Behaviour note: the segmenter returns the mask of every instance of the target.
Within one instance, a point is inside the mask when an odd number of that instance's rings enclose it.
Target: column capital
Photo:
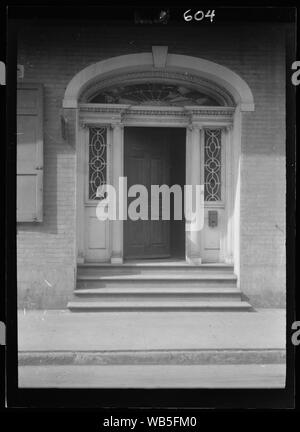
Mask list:
[[[79,123],[79,127],[83,129],[87,129],[88,128],[88,124],[84,121],[80,121]]]
[[[225,130],[228,132],[231,132],[233,129],[233,124],[232,123],[225,126]]]
[[[111,123],[110,127],[114,130],[117,129],[124,129],[124,124],[121,122],[114,122],[116,123]]]
[[[197,131],[195,130],[200,131],[202,128],[203,130],[203,125],[202,125],[198,123],[196,123],[190,122],[187,127],[190,131]]]

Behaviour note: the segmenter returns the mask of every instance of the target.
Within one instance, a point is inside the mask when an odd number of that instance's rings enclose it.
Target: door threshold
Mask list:
[[[184,258],[173,258],[169,257],[171,258],[161,258],[141,259],[125,259],[124,262],[125,265],[162,265],[166,264],[169,265],[173,264],[176,265],[180,264],[181,265],[185,264],[188,265],[188,264]]]

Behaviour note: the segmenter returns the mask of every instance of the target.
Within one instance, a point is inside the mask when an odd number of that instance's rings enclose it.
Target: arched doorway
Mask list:
[[[75,76],[67,87],[63,105],[65,109],[76,109],[79,128],[77,132],[78,184],[77,206],[78,236],[77,248],[79,261],[109,261],[122,264],[124,256],[124,224],[122,220],[102,222],[101,227],[95,216],[95,203],[89,191],[91,167],[88,153],[95,135],[101,138],[106,157],[104,163],[105,179],[119,189],[119,179],[124,173],[124,128],[144,127],[149,132],[150,128],[185,128],[185,162],[186,184],[204,184],[206,188],[205,226],[201,233],[191,232],[186,226],[185,235],[185,257],[188,262],[198,264],[205,262],[223,262],[234,263],[237,274],[239,262],[239,162],[241,127],[241,112],[254,110],[252,93],[248,86],[237,74],[224,67],[202,59],[169,53],[154,46],[152,52],[117,57],[102,61],[88,67]],[[221,166],[219,174],[216,178],[216,167],[209,172],[209,168],[215,163]],[[217,152],[211,158],[212,150],[209,145]],[[214,180],[209,182],[209,173]],[[158,94],[165,96],[157,98]]]

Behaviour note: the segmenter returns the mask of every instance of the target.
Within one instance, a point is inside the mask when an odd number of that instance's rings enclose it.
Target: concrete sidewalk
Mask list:
[[[20,311],[18,317],[18,347],[20,352],[65,352],[130,351],[152,351],[169,350],[173,351],[214,350],[285,350],[285,311],[281,309],[261,309],[254,312],[171,312],[163,313],[159,312],[79,313],[72,313],[66,310],[28,311]]]
[[[283,388],[285,384],[285,310],[262,309],[254,312],[166,312],[72,313],[68,311],[20,311],[18,317],[19,379],[19,387],[96,388],[175,388]]]

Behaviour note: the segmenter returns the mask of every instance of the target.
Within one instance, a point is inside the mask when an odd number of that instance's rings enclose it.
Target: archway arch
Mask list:
[[[76,128],[76,145],[78,157],[78,167],[84,159],[82,149],[88,138],[88,126],[95,123],[102,123],[109,127],[113,151],[111,161],[114,166],[112,173],[116,178],[112,180],[116,184],[118,176],[122,176],[124,147],[123,142],[123,128],[138,120],[127,119],[129,105],[110,106],[109,101],[105,107],[102,102],[97,102],[98,106],[89,107],[92,94],[112,83],[127,82],[133,77],[133,82],[148,82],[156,78],[161,82],[165,80],[176,83],[185,82],[209,94],[219,97],[220,107],[204,107],[197,111],[195,106],[184,106],[180,109],[161,111],[139,109],[138,125],[147,126],[155,125],[165,127],[175,125],[186,128],[187,137],[186,142],[189,147],[196,146],[201,134],[203,139],[203,127],[214,124],[227,130],[224,134],[225,144],[230,151],[226,160],[231,164],[226,173],[233,173],[225,180],[232,183],[231,192],[228,196],[228,226],[227,245],[229,262],[234,264],[235,272],[239,279],[239,243],[240,191],[240,163],[242,118],[241,111],[254,111],[254,101],[252,91],[246,82],[232,70],[211,61],[189,56],[165,53],[162,60],[157,62],[154,46],[152,52],[119,56],[100,61],[89,66],[77,73],[68,84],[63,101],[65,111],[73,120],[77,118],[78,122],[70,122],[69,127]],[[78,256],[80,261],[84,256],[84,229],[82,225],[84,210],[83,181],[78,179]],[[111,256],[111,262],[122,262],[122,222],[119,220],[117,229],[104,231],[113,233],[113,237],[110,241],[111,249],[107,248],[107,257]],[[199,150],[196,158],[188,156],[189,164],[193,166],[191,170],[187,169],[186,172],[195,174],[194,178],[199,177],[200,155]],[[134,118],[136,111],[134,106],[131,114]],[[179,124],[179,116],[185,119]],[[85,171],[81,166],[77,173]],[[101,111],[103,116],[99,121]],[[76,114],[76,108],[80,108]],[[111,110],[108,114],[105,110]],[[229,114],[224,118],[225,113]]]
[[[87,89],[96,84],[99,80],[103,80],[114,75],[119,75],[133,72],[158,71],[158,70],[195,76],[213,83],[228,92],[232,97],[236,105],[239,105],[241,111],[254,111],[254,99],[250,88],[246,82],[238,75],[233,71],[228,68],[211,61],[195,57],[176,54],[166,54],[165,63],[164,67],[156,67],[153,53],[146,52],[142,53],[125,55],[110,58],[90,65],[76,74],[69,83],[64,94],[63,104],[63,108],[76,108],[81,96]]]

